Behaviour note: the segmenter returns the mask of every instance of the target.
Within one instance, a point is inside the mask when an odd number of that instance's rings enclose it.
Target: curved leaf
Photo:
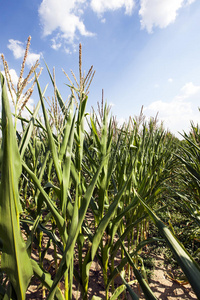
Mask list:
[[[18,299],[25,299],[26,290],[32,275],[32,268],[26,249],[26,245],[22,238],[19,221],[19,215],[22,210],[19,198],[18,187],[18,182],[22,169],[21,161],[19,152],[10,109],[9,105],[9,101],[6,90],[5,82],[2,74],[0,72],[2,91],[2,146],[3,154],[1,176],[0,199],[0,236],[3,242],[3,247],[2,251],[1,264],[2,269],[9,277]]]

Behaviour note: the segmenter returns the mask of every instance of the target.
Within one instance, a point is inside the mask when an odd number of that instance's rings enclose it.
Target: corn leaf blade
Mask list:
[[[26,290],[32,275],[32,267],[26,250],[26,246],[22,238],[19,221],[19,215],[22,210],[19,199],[18,186],[18,181],[21,174],[22,167],[12,120],[12,117],[9,105],[9,101],[6,90],[5,82],[2,74],[0,74],[1,78],[2,94],[2,145],[3,155],[1,175],[0,200],[0,236],[3,242],[1,266],[4,271],[9,277],[18,299],[25,299]]]
[[[191,256],[180,242],[169,229],[160,219],[149,207],[142,199],[136,191],[135,190],[136,196],[137,194],[139,200],[144,207],[158,229],[172,251],[177,261],[185,274],[193,289],[198,298],[199,300],[200,298],[200,284],[199,286],[200,278],[200,268],[193,258]]]

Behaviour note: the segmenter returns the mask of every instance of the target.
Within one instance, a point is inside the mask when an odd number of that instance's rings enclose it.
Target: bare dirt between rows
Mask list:
[[[182,285],[173,280],[170,279],[168,273],[166,272],[166,268],[164,265],[164,259],[163,255],[156,255],[154,258],[155,268],[152,277],[150,281],[150,286],[155,295],[158,299],[167,300],[197,299],[197,298],[190,285],[191,284]],[[139,298],[142,299],[146,299],[143,297]]]
[[[197,299],[197,298],[189,284],[184,285],[184,286],[171,279],[166,271],[166,266],[164,266],[164,258],[162,254],[158,255],[151,254],[154,258],[155,267],[150,281],[150,286],[155,295],[158,299],[167,300]],[[100,297],[105,300],[105,291],[101,269],[98,262],[93,262],[91,267],[90,274],[89,288],[88,299],[91,300],[93,295]],[[38,284],[36,279],[33,284],[29,288],[25,299],[35,299],[33,300],[42,299],[46,299],[47,293],[44,293],[42,298],[42,288]],[[138,295],[141,300],[145,299],[142,292],[139,287],[137,284],[130,286]],[[79,291],[78,286],[74,285],[73,290],[73,299],[81,300],[82,299]],[[130,295],[126,293],[127,300],[131,299]],[[62,282],[59,288],[64,289],[64,285]],[[120,285],[120,280],[119,278],[115,281]],[[125,299],[121,294],[121,299]]]
[[[148,254],[153,260],[154,264],[154,268],[153,273],[149,282],[152,290],[154,294],[158,299],[165,300],[179,300],[186,299],[188,300],[197,298],[190,285],[191,284],[182,285],[175,281],[171,279],[169,275],[171,270],[170,266],[166,266],[164,259],[164,255],[153,252],[151,252]],[[105,288],[103,278],[102,269],[97,260],[93,261],[90,269],[90,273],[88,295],[88,300],[92,299],[93,295],[100,297],[101,299],[105,299]],[[48,294],[48,291],[41,288],[39,280],[33,278],[30,286],[26,295],[26,299],[34,300],[45,299]],[[44,269],[48,271],[52,276],[52,280],[55,272],[54,251],[52,245],[50,246],[45,256],[43,263]],[[73,292],[73,300],[82,300],[79,286],[74,279]],[[141,300],[145,299],[145,298],[138,284],[135,284],[130,286]],[[90,226],[90,229],[94,228],[94,223],[93,217],[91,213],[87,213],[88,226]],[[123,283],[119,275],[115,280],[115,288],[116,288]],[[32,252],[32,258],[38,261],[38,254],[37,250]],[[126,291],[126,298],[122,295],[120,295],[120,299],[131,299],[130,295]],[[115,257],[117,266],[120,261],[120,253]],[[64,282],[61,282],[59,286],[64,295]],[[43,246],[44,248],[48,240],[44,233]],[[74,268],[78,268],[78,263],[76,259],[75,260]],[[77,256],[77,249],[75,246],[75,256]],[[85,246],[82,252],[85,252],[87,248]],[[62,255],[58,248],[57,251]],[[110,292],[110,296],[112,295]]]

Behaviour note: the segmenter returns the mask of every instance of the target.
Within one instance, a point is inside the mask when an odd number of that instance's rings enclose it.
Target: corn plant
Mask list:
[[[188,212],[190,216],[198,225],[200,224],[199,205],[199,199],[200,187],[199,183],[200,177],[200,172],[199,155],[200,151],[199,142],[200,144],[199,135],[199,125],[195,126],[192,122],[191,125],[191,130],[189,134],[183,134],[184,139],[180,147],[180,154],[176,154],[184,168],[183,171],[180,175],[180,179],[182,191],[179,187],[177,192],[184,206]]]
[[[131,119],[121,127],[117,126],[116,121],[110,114],[110,108],[102,101],[98,106],[98,112],[93,111],[88,122],[89,132],[84,131],[84,126],[89,88],[94,75],[92,66],[85,77],[82,72],[82,49],[80,45],[79,52],[79,80],[71,70],[73,80],[64,72],[67,77],[71,94],[69,102],[65,103],[56,85],[55,70],[51,73],[46,64],[46,68],[54,90],[54,94],[51,103],[46,96],[47,87],[41,88],[38,74],[33,79],[33,86],[37,87],[39,99],[35,111],[30,111],[26,105],[29,95],[27,91],[22,94],[22,89],[29,81],[30,75],[35,72],[37,65],[32,69],[25,81],[22,80],[23,70],[16,91],[12,85],[7,65],[4,59],[4,66],[9,92],[18,99],[13,103],[15,110],[13,123],[3,75],[1,75],[2,97],[2,125],[0,211],[0,234],[1,268],[4,273],[0,288],[0,299],[24,299],[33,274],[42,284],[43,298],[52,299],[72,299],[74,279],[78,282],[82,299],[86,300],[89,296],[89,284],[91,264],[94,260],[98,261],[102,269],[106,299],[114,300],[127,290],[133,300],[139,298],[131,289],[131,269],[134,279],[138,281],[147,299],[157,299],[149,287],[141,255],[142,249],[155,241],[166,242],[189,280],[198,298],[200,297],[198,283],[200,276],[199,266],[189,254],[171,231],[158,216],[165,207],[169,187],[178,193],[171,184],[172,176],[176,176],[176,158],[170,150],[173,146],[173,138],[152,120],[145,122],[142,114],[137,118]],[[184,146],[185,156],[179,156],[180,161],[187,167],[182,179],[187,179],[193,189],[191,200],[179,191],[183,200],[191,214],[198,221],[199,170],[198,159],[199,146],[197,142],[198,131],[195,131],[195,140],[185,137],[192,149]],[[153,237],[149,235],[149,224],[151,218],[159,230],[160,236]],[[53,263],[49,262],[49,269],[45,265],[45,254],[53,247]],[[22,107],[29,112],[30,118],[24,119],[21,114]],[[120,275],[123,283],[115,289],[115,278]],[[17,130],[17,120],[21,121],[22,133]],[[88,214],[92,220],[91,226],[88,222]],[[62,291],[60,287],[61,282],[65,283]],[[116,256],[120,256],[120,261],[116,262]],[[51,107],[46,108],[47,100]],[[27,46],[25,57],[29,51]],[[25,59],[22,65],[24,71]],[[19,100],[24,99],[23,105]],[[42,118],[39,114],[41,108]]]
[[[15,134],[6,88],[4,77],[0,74],[1,78],[2,96],[2,159],[1,168],[0,207],[0,227],[2,247],[1,264],[2,269],[10,279],[8,287],[5,292],[7,299],[25,299],[25,294],[33,272],[32,266],[27,253],[25,243],[22,238],[21,233],[19,216],[22,211],[21,204],[19,198],[18,185],[19,177],[21,176],[22,168],[22,164]]]

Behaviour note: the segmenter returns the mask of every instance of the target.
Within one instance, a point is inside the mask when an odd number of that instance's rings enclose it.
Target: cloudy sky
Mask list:
[[[178,132],[188,131],[192,119],[196,124],[200,119],[198,108],[200,103],[200,0],[194,0],[40,0],[20,0],[0,0],[1,13],[0,22],[0,53],[4,54],[15,81],[19,73],[28,36],[32,37],[26,72],[37,59],[41,58],[41,65],[44,66],[43,58],[47,63],[50,69],[56,68],[56,79],[58,87],[64,99],[68,97],[69,91],[66,85],[67,79],[63,73],[62,68],[69,74],[71,69],[78,75],[78,44],[82,42],[83,56],[83,69],[87,72],[91,65],[94,65],[96,72],[90,91],[88,103],[88,112],[92,106],[96,108],[96,103],[101,100],[101,92],[103,88],[105,99],[112,107],[112,113],[117,116],[119,122],[139,114],[142,104],[144,108],[144,113],[147,117],[154,116],[159,112],[158,116],[164,123],[165,127],[178,136]],[[45,67],[39,81],[44,89],[49,80]],[[46,95],[51,97],[52,89],[47,89]],[[31,101],[37,102],[37,93]]]

